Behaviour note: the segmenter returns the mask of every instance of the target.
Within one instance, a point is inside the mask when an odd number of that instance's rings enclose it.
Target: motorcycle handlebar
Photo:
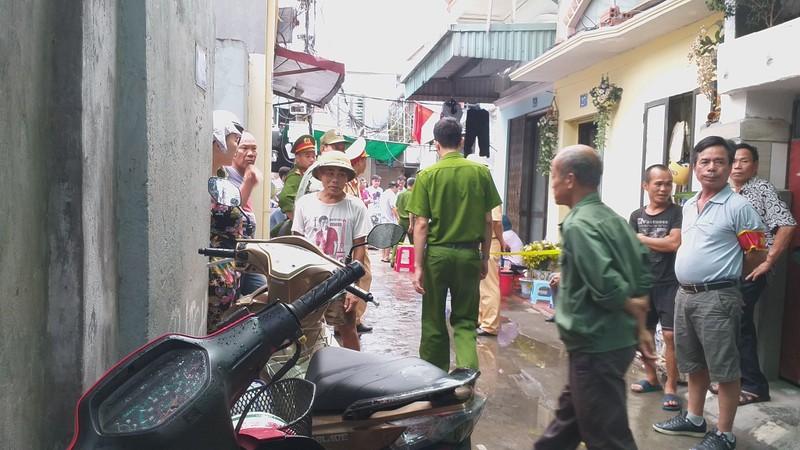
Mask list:
[[[213,248],[202,248],[198,249],[198,253],[202,255],[214,257],[230,258],[234,258],[235,254],[235,250],[231,249]]]
[[[333,272],[330,277],[287,306],[297,319],[299,321],[328,302],[339,292],[345,289],[350,285],[355,282],[366,273],[364,268],[357,260]]]
[[[362,299],[367,302],[373,303],[377,306],[380,306],[380,304],[374,300],[374,298],[372,294],[354,285],[350,285],[345,288],[346,291]]]

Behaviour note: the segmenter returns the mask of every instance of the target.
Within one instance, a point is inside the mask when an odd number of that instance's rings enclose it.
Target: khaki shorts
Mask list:
[[[338,326],[355,325],[356,317],[356,307],[352,308],[350,312],[345,312],[345,295],[343,294],[338,297],[331,302],[325,312],[324,317],[327,324],[333,326]]]
[[[740,358],[738,349],[742,308],[742,296],[737,286],[723,289],[694,293],[679,288],[675,300],[675,325],[674,334],[677,361],[680,372],[687,374],[708,368],[711,380],[722,382],[734,381],[740,379]]]

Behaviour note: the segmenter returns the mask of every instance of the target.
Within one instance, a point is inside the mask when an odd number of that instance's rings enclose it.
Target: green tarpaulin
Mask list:
[[[405,151],[409,144],[385,141],[374,140],[366,139],[366,152],[369,157],[391,165],[393,163],[399,160],[399,156]],[[323,131],[314,130],[314,137],[318,142],[325,132]],[[345,136],[345,139],[349,142],[353,142],[356,138]]]

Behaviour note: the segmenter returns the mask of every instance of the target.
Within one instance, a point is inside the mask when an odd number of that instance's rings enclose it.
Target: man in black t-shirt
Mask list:
[[[647,327],[654,332],[660,320],[665,350],[667,378],[661,407],[666,410],[681,410],[681,399],[676,395],[678,371],[675,355],[673,332],[675,297],[679,285],[674,270],[676,253],[681,241],[682,209],[671,202],[673,179],[670,171],[665,165],[657,164],[647,168],[644,174],[643,188],[648,194],[649,204],[632,212],[630,218],[630,223],[641,242],[651,250],[651,268],[653,275],[653,285],[650,296],[650,310],[648,314]],[[662,390],[654,362],[645,362],[646,378],[630,386],[633,393],[643,393]]]

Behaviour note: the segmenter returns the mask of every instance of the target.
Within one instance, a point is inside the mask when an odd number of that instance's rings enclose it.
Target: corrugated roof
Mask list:
[[[536,58],[553,45],[556,33],[556,23],[548,24],[493,24],[488,28],[483,25],[452,25],[448,31],[409,73],[404,79],[406,96],[422,100],[437,100],[454,96],[463,101],[491,101],[496,100],[500,91],[506,86],[495,76],[518,63],[530,61]]]

